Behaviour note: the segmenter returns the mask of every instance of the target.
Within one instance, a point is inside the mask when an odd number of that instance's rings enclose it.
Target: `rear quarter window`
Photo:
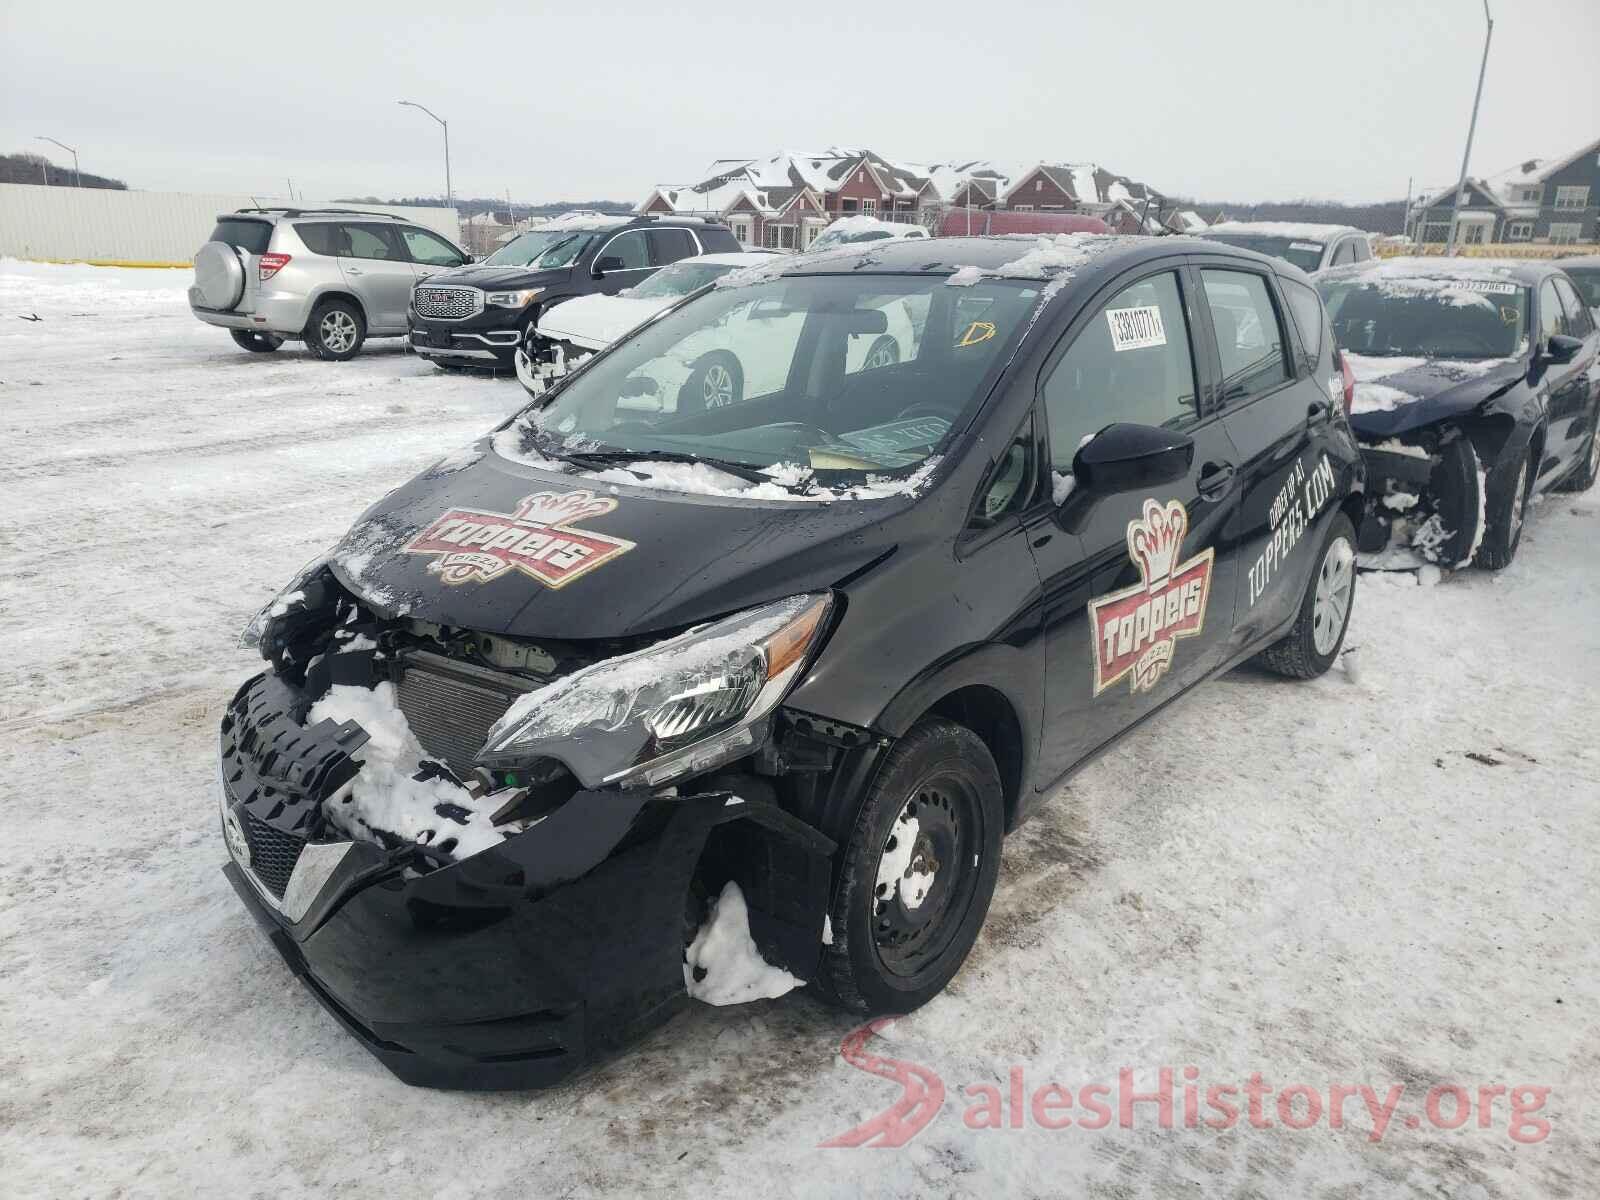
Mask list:
[[[225,218],[219,221],[212,232],[209,240],[223,242],[248,253],[259,254],[267,252],[274,226],[269,222],[247,219]]]
[[[1295,280],[1280,276],[1280,282],[1302,345],[1305,349],[1307,364],[1314,368],[1321,358],[1325,321],[1322,301],[1314,290]]]

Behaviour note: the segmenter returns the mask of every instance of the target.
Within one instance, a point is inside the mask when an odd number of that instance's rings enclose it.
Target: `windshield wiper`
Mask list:
[[[562,450],[555,456],[563,460],[592,469],[603,469],[607,466],[633,462],[654,461],[691,464],[702,463],[752,483],[772,483],[777,481],[757,468],[735,461],[671,450],[630,450],[613,449],[589,451]]]

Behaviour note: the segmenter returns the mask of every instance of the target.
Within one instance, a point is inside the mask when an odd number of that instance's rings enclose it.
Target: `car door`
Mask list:
[[[1564,308],[1565,324],[1568,335],[1579,339],[1584,345],[1571,364],[1574,369],[1571,387],[1573,414],[1565,433],[1564,465],[1569,468],[1588,450],[1590,433],[1596,428],[1597,405],[1600,401],[1600,338],[1593,317],[1576,288],[1567,278],[1556,276],[1553,281]]]
[[[1575,336],[1557,289],[1558,279],[1548,275],[1537,289],[1537,311],[1540,358],[1535,393],[1542,398],[1546,416],[1546,440],[1538,475],[1540,487],[1568,468],[1583,445],[1590,397],[1592,356],[1583,350],[1567,363],[1556,363],[1542,357],[1552,337],[1558,335]]]
[[[1039,373],[1036,399],[1047,433],[1055,507],[1050,524],[1030,530],[1042,584],[1047,663],[1045,727],[1041,738],[1040,783],[1047,783],[1223,662],[1232,624],[1236,558],[1223,535],[1237,506],[1235,453],[1220,416],[1202,409],[1199,366],[1194,347],[1196,301],[1179,257],[1122,276],[1099,294],[1073,322]],[[1194,439],[1193,456],[1185,475],[1175,481],[1115,494],[1100,494],[1079,485],[1073,462],[1083,444],[1116,422],[1156,426]]]
[[[1239,504],[1228,536],[1240,556],[1232,644],[1239,647],[1287,623],[1301,601],[1322,518],[1334,493],[1335,465],[1318,447],[1334,419],[1333,380],[1315,378],[1323,334],[1322,307],[1316,293],[1267,269],[1221,257],[1197,256],[1191,267],[1201,302],[1202,352],[1215,382],[1210,399],[1237,454]],[[1316,322],[1305,340],[1291,334],[1291,315],[1282,298],[1290,287],[1298,289],[1299,330]]]
[[[429,231],[414,227],[402,227],[400,233],[410,258],[414,281],[419,282],[440,271],[465,265],[467,260],[464,254],[442,238]]]
[[[338,259],[342,275],[361,301],[367,316],[369,333],[399,332],[405,329],[407,308],[415,277],[409,256],[395,226],[389,224],[341,222],[337,236],[340,251]]]
[[[649,248],[644,229],[632,229],[613,235],[600,249],[593,260],[592,274],[596,281],[596,290],[604,294],[613,295],[646,279],[656,269],[651,265]]]

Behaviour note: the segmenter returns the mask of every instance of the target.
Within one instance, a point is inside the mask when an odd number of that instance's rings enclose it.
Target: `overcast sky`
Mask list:
[[[1413,174],[1419,186],[1451,182],[1459,166],[1484,33],[1481,0],[1249,0],[1002,4],[825,0],[806,17],[807,5],[611,3],[499,6],[482,3],[206,3],[0,0],[0,150],[59,151],[33,137],[45,133],[79,148],[83,167],[147,190],[248,191],[283,196],[288,177],[306,197],[443,193],[444,171],[439,127],[396,100],[418,100],[449,120],[455,194],[524,200],[640,199],[655,182],[693,183],[713,158],[862,143],[890,157],[928,162],[973,159],[1095,161],[1168,192],[1221,200],[1400,198]],[[1533,156],[1563,156],[1600,135],[1600,0],[1490,0],[1499,9],[1471,172],[1485,175]]]

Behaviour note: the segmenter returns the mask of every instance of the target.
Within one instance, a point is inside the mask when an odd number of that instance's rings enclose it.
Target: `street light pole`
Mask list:
[[[419,109],[440,124],[443,130],[447,191],[447,206],[454,208],[453,191],[451,183],[448,126],[448,122],[421,104],[405,100],[400,100],[399,104]]]
[[[1459,229],[1459,212],[1466,183],[1471,150],[1482,92],[1494,22],[1490,13],[1488,0],[1483,0],[1486,22],[1486,34],[1479,76],[1460,175],[1456,191],[1449,236],[1445,253],[1447,257],[1454,255]]]
[[[66,150],[72,154],[74,161],[75,186],[81,187],[81,177],[78,164],[78,152],[74,149],[55,139],[44,135],[36,135],[36,140],[44,140],[52,143]]]

